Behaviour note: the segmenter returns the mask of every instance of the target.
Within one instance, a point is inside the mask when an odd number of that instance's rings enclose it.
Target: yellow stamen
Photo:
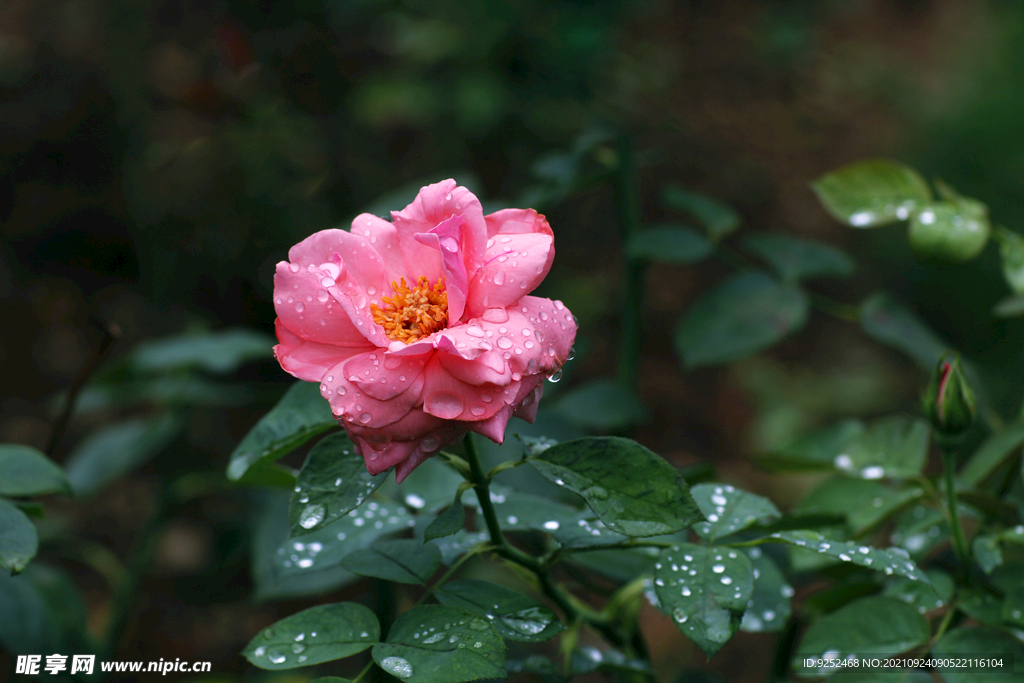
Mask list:
[[[381,297],[384,308],[372,303],[371,310],[374,322],[382,326],[387,336],[392,340],[410,343],[443,329],[447,325],[448,317],[447,294],[441,277],[433,287],[425,276],[421,276],[414,288],[409,288],[403,277],[399,283],[392,281],[393,297]]]

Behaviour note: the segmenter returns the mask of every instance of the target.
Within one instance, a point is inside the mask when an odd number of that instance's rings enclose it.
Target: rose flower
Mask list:
[[[575,321],[562,302],[528,296],[549,271],[554,255],[552,231],[545,217],[530,209],[506,209],[484,216],[477,197],[448,180],[422,188],[410,206],[392,214],[393,223],[365,213],[355,218],[350,232],[334,228],[317,232],[290,249],[288,262],[278,263],[273,285],[278,343],[274,352],[284,370],[302,380],[319,382],[321,392],[374,475],[394,466],[399,483],[426,459],[472,430],[501,444],[507,422],[513,414],[533,422],[544,378],[557,371],[567,358],[576,333]]]

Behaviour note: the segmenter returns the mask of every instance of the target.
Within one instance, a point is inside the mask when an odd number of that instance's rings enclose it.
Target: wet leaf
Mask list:
[[[549,639],[562,630],[562,626],[554,612],[526,595],[490,582],[474,579],[462,579],[445,584],[435,595],[442,604],[465,609],[487,618],[500,636],[508,640],[524,642],[539,642]]]
[[[869,160],[848,165],[819,178],[810,184],[826,209],[834,218],[852,227],[865,228],[874,227],[908,219],[914,211],[932,200],[932,194],[923,178],[909,166],[886,160]]]
[[[282,670],[314,665],[347,657],[367,649],[379,640],[380,628],[377,618],[371,610],[360,604],[344,602],[317,606],[288,617],[263,630],[253,638],[242,653],[254,666],[269,670]]]

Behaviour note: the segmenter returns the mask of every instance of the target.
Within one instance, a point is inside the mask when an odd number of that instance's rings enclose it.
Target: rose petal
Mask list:
[[[283,369],[298,378],[307,381],[320,382],[330,368],[341,363],[353,355],[366,352],[369,347],[347,347],[304,340],[289,330],[279,318],[274,322],[279,343],[274,348],[274,353]]]
[[[476,386],[458,380],[445,370],[439,359],[435,355],[424,369],[425,384],[423,388],[423,411],[444,420],[469,420],[476,421],[486,419],[499,410],[512,394],[509,388],[502,388],[491,385]]]
[[[502,444],[509,419],[513,416],[522,417],[532,424],[536,414],[536,399],[531,402],[531,397],[539,398],[536,392],[542,389],[541,384],[543,377],[539,375],[525,379],[516,386],[517,390],[513,400],[488,419],[480,422],[469,423],[469,429],[490,439],[498,444]],[[531,403],[524,407],[523,403]]]
[[[331,367],[322,380],[322,393],[330,402],[334,416],[350,424],[373,428],[379,428],[398,422],[420,404],[424,380],[422,372],[417,375],[404,391],[386,400],[380,400],[364,392],[359,384],[351,381],[345,372],[347,361]]]
[[[455,378],[463,382],[473,385],[491,384],[504,387],[510,383],[512,373],[504,359],[496,351],[486,351],[473,360],[466,359],[459,355],[445,352],[439,352],[438,357],[444,369]]]
[[[385,277],[388,283],[397,282],[404,277],[409,284],[417,282],[419,277],[424,276],[433,283],[443,276],[441,256],[438,250],[421,244],[413,240],[401,239],[395,225],[371,214],[361,214],[352,221],[352,233],[366,237],[375,248],[380,256],[384,265]],[[384,296],[391,296],[389,290]]]
[[[489,240],[485,263],[473,276],[469,289],[467,308],[470,316],[480,316],[486,308],[498,307],[503,308],[516,303],[522,297],[535,289],[549,271],[554,256],[553,237],[545,234],[503,234]]]
[[[367,238],[338,229],[327,229],[316,233],[289,249],[289,260],[299,266],[301,270],[307,270],[309,266],[322,267],[322,264],[339,264],[335,254],[339,254],[344,272],[340,275],[347,275],[365,295],[374,296],[383,290],[390,283],[386,280],[383,261]],[[339,279],[338,275],[333,275],[335,280]]]
[[[425,355],[409,356],[401,356],[380,349],[352,357],[344,366],[344,374],[350,383],[354,384],[366,394],[381,401],[390,400],[406,391],[418,378],[422,373],[429,356]]]
[[[475,272],[483,262],[487,233],[487,228],[479,200],[467,189],[458,185],[450,179],[422,188],[412,203],[401,211],[391,214],[401,237],[411,240],[414,234],[428,232],[442,222],[456,215],[462,216],[465,222],[461,229],[460,244],[467,273]]]
[[[532,209],[520,209],[510,208],[495,212],[486,216],[485,221],[488,238],[492,238],[499,234],[510,234],[539,233],[553,236],[553,232],[545,216]]]
[[[277,264],[274,280],[275,308],[279,319],[290,331],[303,339],[327,343],[338,346],[366,346],[368,341],[345,311],[321,284],[315,275],[305,270],[292,271],[292,264],[281,262]]]

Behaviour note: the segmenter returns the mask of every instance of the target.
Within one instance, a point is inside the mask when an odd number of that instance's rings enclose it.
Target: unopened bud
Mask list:
[[[976,412],[976,399],[968,383],[958,354],[948,351],[940,360],[923,398],[924,410],[936,431],[945,437],[954,438],[962,435],[972,426]]]

